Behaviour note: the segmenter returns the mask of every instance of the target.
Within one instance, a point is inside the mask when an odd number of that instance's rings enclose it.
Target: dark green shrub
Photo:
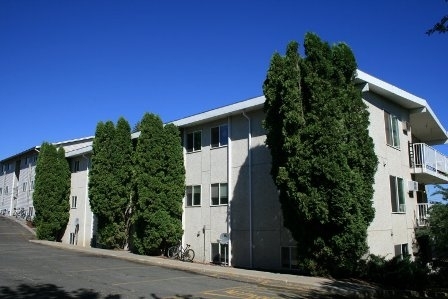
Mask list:
[[[398,289],[413,290],[421,291],[426,289],[429,285],[429,268],[418,260],[411,260],[409,255],[404,257],[398,256],[388,260],[380,256],[370,255],[365,267],[365,276],[363,278],[372,282],[378,283],[388,288]]]

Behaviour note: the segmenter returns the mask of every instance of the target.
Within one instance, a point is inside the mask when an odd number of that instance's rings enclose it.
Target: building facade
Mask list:
[[[296,244],[288,230],[284,228],[278,193],[270,174],[271,162],[270,151],[265,145],[266,135],[262,125],[264,118],[264,97],[257,97],[178,120],[173,122],[182,131],[186,177],[186,188],[182,220],[184,233],[182,243],[191,245],[196,253],[195,261],[219,263],[239,267],[273,269],[293,269],[297,267]],[[415,234],[416,229],[426,225],[428,203],[425,185],[448,183],[448,158],[430,146],[447,143],[448,134],[426,101],[365,73],[358,70],[356,81],[370,114],[369,132],[373,140],[379,163],[375,177],[373,202],[375,217],[368,230],[369,253],[391,258],[398,255],[415,253],[418,249]],[[88,193],[88,179],[93,137],[79,139],[55,144],[64,147],[71,169],[70,219],[62,242],[84,247],[95,245],[95,218],[90,209]],[[28,213],[33,214],[32,197],[35,165],[39,148],[35,147],[1,161],[0,188],[0,210],[10,216],[15,209],[25,209]],[[138,138],[137,132],[131,138]]]

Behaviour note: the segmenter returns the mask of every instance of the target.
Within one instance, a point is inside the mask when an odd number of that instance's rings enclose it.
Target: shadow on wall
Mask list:
[[[232,176],[236,181],[228,217],[230,217],[231,224],[232,266],[246,268],[280,268],[280,246],[282,237],[284,233],[283,223],[280,204],[278,198],[277,190],[274,184],[270,173],[271,167],[271,159],[270,152],[265,145],[259,145],[251,148],[251,160],[248,156],[241,166],[233,168]]]

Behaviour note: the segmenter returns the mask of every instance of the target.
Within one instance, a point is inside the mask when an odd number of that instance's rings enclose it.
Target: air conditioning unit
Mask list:
[[[408,181],[408,191],[417,191],[419,190],[418,186],[418,182],[414,181]]]

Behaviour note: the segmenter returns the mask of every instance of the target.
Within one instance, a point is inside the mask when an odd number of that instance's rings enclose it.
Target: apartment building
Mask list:
[[[264,143],[266,136],[262,126],[264,97],[258,97],[174,121],[183,133],[186,174],[186,194],[183,217],[184,241],[195,249],[197,259],[208,262],[224,262],[234,266],[251,268],[290,269],[297,267],[297,259],[294,249],[297,245],[284,227],[277,191],[270,175],[270,153]],[[373,204],[376,212],[375,217],[368,230],[368,242],[370,253],[389,257],[418,251],[415,230],[425,225],[428,204],[425,185],[448,182],[448,158],[430,146],[442,144],[448,140],[447,133],[426,101],[361,71],[358,71],[356,82],[362,91],[362,96],[370,113],[370,134],[373,139],[379,163],[375,178]]]
[[[239,267],[274,269],[293,269],[297,267],[296,245],[288,230],[284,228],[278,193],[270,175],[271,161],[270,153],[264,144],[266,136],[262,125],[264,100],[262,96],[215,109],[174,121],[182,132],[186,173],[186,187],[182,220],[184,233],[182,243],[190,244],[196,253],[195,261],[221,263]],[[430,146],[446,143],[448,139],[446,131],[426,101],[370,75],[358,70],[356,81],[370,113],[370,135],[373,139],[379,163],[375,179],[373,203],[376,212],[375,217],[368,230],[368,242],[370,253],[389,257],[418,251],[415,230],[426,225],[428,203],[425,185],[448,182],[448,158]],[[70,219],[62,242],[76,246],[91,246],[95,244],[95,219],[88,202],[88,180],[93,136],[56,144],[64,148],[72,170],[70,202]],[[32,192],[35,164],[39,148],[35,147],[0,161],[0,209],[11,215],[13,210],[22,208],[32,212]],[[138,132],[131,137],[138,138]]]

